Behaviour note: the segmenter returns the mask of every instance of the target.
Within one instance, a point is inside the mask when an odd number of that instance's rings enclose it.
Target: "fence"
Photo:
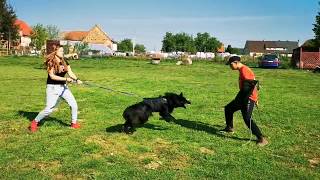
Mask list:
[[[0,56],[5,56],[9,55],[9,49],[8,44],[9,46],[8,41],[4,40],[0,40]]]
[[[320,48],[306,48],[300,47],[296,49],[294,49],[292,59],[292,65],[301,69],[315,69],[316,66],[320,66]]]

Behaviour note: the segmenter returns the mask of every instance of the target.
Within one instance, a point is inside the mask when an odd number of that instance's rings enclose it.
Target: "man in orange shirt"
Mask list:
[[[262,146],[268,144],[268,142],[261,132],[259,128],[253,120],[251,116],[252,116],[252,112],[255,105],[258,99],[258,93],[256,85],[257,81],[255,80],[255,76],[252,70],[248,67],[240,62],[240,56],[233,56],[228,59],[227,65],[229,65],[232,70],[239,70],[239,86],[240,90],[235,99],[225,106],[225,112],[226,128],[221,131],[232,132],[234,131],[233,126],[233,113],[239,110],[241,110],[242,115],[245,122],[248,127],[257,138],[257,145]]]

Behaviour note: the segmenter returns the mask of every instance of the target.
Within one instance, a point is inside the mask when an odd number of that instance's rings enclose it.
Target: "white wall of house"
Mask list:
[[[254,52],[250,52],[250,56],[252,56],[253,58],[253,56],[257,57],[258,56],[262,56],[263,54],[264,53]]]
[[[272,50],[281,51],[285,51],[288,49],[286,48],[281,47],[279,48],[280,47],[276,48],[269,47],[270,48],[266,48],[266,50]]]
[[[31,42],[31,38],[29,37],[23,36],[20,38],[21,44],[20,42],[20,46],[25,47],[29,47],[29,46]]]
[[[64,40],[60,40],[60,44],[63,45],[73,45],[73,46],[78,43],[83,43],[80,41],[76,41]]]
[[[114,51],[117,51],[117,44],[113,43],[112,46],[112,48],[110,48]]]
[[[264,53],[250,52],[250,56],[253,57],[253,56],[258,57],[263,55]],[[286,54],[280,54],[281,56],[292,57],[292,54],[290,53]]]

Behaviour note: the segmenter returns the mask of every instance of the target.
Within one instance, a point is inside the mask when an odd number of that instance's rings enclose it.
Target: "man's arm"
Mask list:
[[[245,102],[247,102],[255,87],[258,82],[257,80],[244,80],[243,83],[242,87],[237,95],[235,99],[239,102],[247,103]]]

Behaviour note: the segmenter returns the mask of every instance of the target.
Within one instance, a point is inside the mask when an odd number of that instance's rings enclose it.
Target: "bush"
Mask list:
[[[242,55],[244,56],[241,56],[241,61],[244,65],[245,64],[249,66],[256,67],[258,66],[258,62],[261,58],[262,57],[258,57],[254,58],[250,56],[246,55]],[[228,61],[229,57],[225,57],[217,56],[213,59],[213,62],[221,64],[225,64]]]
[[[221,64],[225,64],[227,61],[229,57],[225,57],[225,58],[220,56],[216,56],[213,58],[213,62]]]
[[[293,68],[291,62],[291,57],[281,56],[280,59],[280,67],[286,69]]]

